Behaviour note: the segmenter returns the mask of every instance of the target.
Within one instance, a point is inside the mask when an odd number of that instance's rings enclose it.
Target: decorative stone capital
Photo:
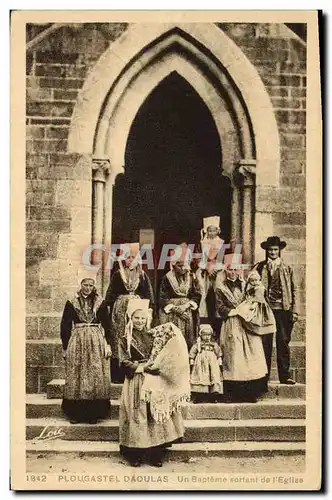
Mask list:
[[[93,158],[92,163],[92,177],[94,182],[100,182],[105,183],[108,175],[109,175],[111,171],[110,160],[105,158]]]
[[[251,186],[255,185],[256,173],[256,159],[241,159],[235,169],[234,174],[235,179],[237,183],[246,186]]]

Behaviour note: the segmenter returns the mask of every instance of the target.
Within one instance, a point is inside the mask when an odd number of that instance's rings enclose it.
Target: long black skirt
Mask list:
[[[266,377],[258,379],[249,381],[230,381],[224,380],[224,398],[231,401],[238,402],[251,402],[255,400],[264,394],[267,390],[267,386]]]
[[[88,423],[97,420],[106,418],[110,416],[110,409],[111,407],[109,399],[105,400],[75,400],[63,399],[62,404],[62,408],[64,412],[70,420],[74,420],[78,422],[82,422]]]

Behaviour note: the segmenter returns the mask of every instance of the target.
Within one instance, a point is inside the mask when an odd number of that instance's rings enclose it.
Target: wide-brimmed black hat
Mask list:
[[[277,236],[270,236],[265,241],[261,243],[261,248],[265,250],[272,246],[279,246],[279,247],[281,250],[285,248],[287,244],[285,241],[281,241],[279,237]]]

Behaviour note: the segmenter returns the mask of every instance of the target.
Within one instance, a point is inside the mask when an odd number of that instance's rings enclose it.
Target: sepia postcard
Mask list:
[[[322,478],[322,119],[320,77],[319,11],[22,11],[11,12],[11,456],[10,487],[14,490],[160,490],[164,491],[269,490],[321,490]]]

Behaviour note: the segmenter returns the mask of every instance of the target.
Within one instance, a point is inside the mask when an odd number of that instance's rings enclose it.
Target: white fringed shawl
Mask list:
[[[178,410],[190,397],[190,374],[188,352],[185,340],[180,330],[172,323],[166,323],[153,329],[154,340],[152,349],[148,364],[152,368],[158,368],[160,371],[160,375],[153,375],[146,373],[141,391],[141,399],[149,403],[151,414],[156,422],[164,422],[168,420],[174,412]]]

